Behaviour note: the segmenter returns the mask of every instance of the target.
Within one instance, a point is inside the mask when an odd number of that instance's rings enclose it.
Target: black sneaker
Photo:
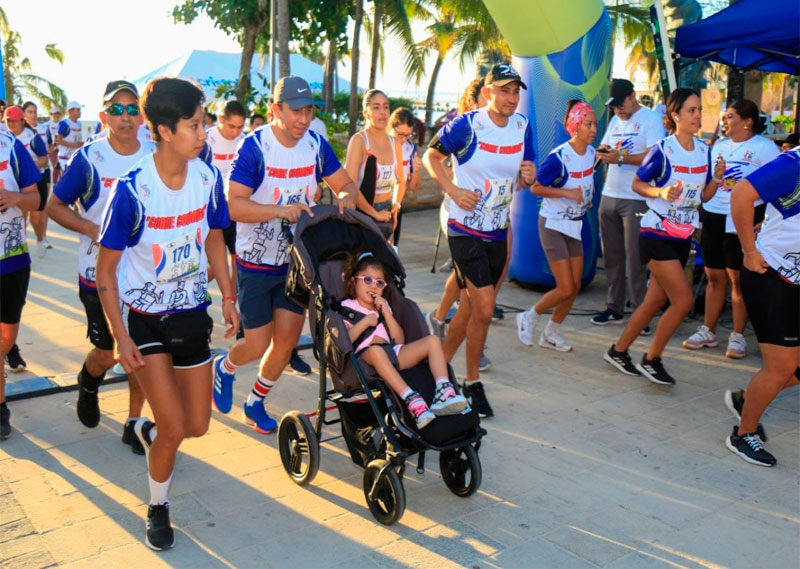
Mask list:
[[[5,401],[0,406],[0,440],[7,439],[10,435],[12,430],[10,424],[10,411]]]
[[[503,309],[502,309],[497,306],[495,306],[492,318],[492,320],[496,321],[505,319],[504,318],[504,313]]]
[[[590,322],[595,325],[604,326],[610,324],[618,324],[622,323],[624,319],[624,315],[612,310],[609,308],[591,318]]]
[[[125,423],[121,440],[122,440],[123,444],[129,445],[133,454],[140,455],[144,455],[145,453],[143,445],[138,439],[134,430],[135,420],[129,420]]]
[[[636,369],[649,380],[654,383],[662,385],[675,385],[675,380],[665,370],[660,357],[653,358],[652,360],[648,360],[645,353],[642,357],[641,363],[635,364]]]
[[[734,391],[726,390],[724,397],[725,405],[736,418],[741,423],[741,414],[744,403],[744,390]],[[763,442],[767,442],[768,439],[761,423],[758,424],[756,433]]]
[[[152,442],[151,430],[156,424],[144,417],[143,417],[136,420],[133,424],[133,430],[142,447],[147,461]]]
[[[756,433],[743,434],[739,436],[738,431],[738,427],[734,426],[731,434],[726,440],[726,444],[727,448],[747,462],[761,466],[770,467],[775,465],[777,461],[774,456],[765,450],[762,441]]]
[[[100,418],[100,413],[98,401],[98,387],[102,381],[102,377],[99,379],[90,377],[84,366],[78,376],[78,388],[79,394],[76,408],[78,417],[81,423],[86,427],[93,428],[99,424]]]
[[[14,344],[5,357],[6,362],[12,372],[17,373],[25,371],[27,365],[25,360],[21,357],[19,348],[17,344]]]
[[[290,367],[297,373],[304,376],[309,374],[311,371],[310,365],[305,362],[300,356],[296,347],[292,352],[289,363]]]
[[[492,417],[494,414],[492,408],[487,400],[482,382],[477,381],[467,384],[465,381],[463,388],[463,395],[469,398],[471,406],[478,414],[482,418]]]
[[[169,517],[169,508],[168,504],[148,506],[146,538],[146,543],[151,549],[159,551],[173,547],[175,543],[174,534]]]
[[[640,372],[634,364],[628,352],[629,351],[617,351],[614,344],[612,347],[603,356],[605,360],[624,374],[632,376],[639,376]]]

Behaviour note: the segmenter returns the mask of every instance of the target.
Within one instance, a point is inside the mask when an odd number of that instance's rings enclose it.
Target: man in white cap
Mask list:
[[[61,170],[65,169],[70,158],[83,144],[80,121],[82,105],[73,100],[68,103],[66,109],[68,116],[59,122],[57,132],[55,137],[55,141],[58,146],[58,159]]]

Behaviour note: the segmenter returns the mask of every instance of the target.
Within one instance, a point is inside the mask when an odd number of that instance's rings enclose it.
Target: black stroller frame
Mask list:
[[[358,381],[344,386],[341,377],[331,373],[334,389],[328,389],[328,376],[331,369],[326,347],[326,334],[335,336],[337,331],[326,330],[326,325],[330,325],[329,312],[336,311],[335,303],[314,268],[313,295],[308,271],[293,245],[286,293],[295,301],[309,308],[314,336],[313,351],[319,363],[319,382],[317,411],[307,414],[296,411],[287,412],[281,420],[278,430],[278,445],[283,466],[290,478],[300,485],[308,485],[314,478],[320,465],[320,443],[344,437],[354,462],[364,467],[363,490],[369,508],[376,520],[385,525],[393,524],[401,518],[405,509],[405,491],[402,483],[406,458],[418,452],[417,472],[424,473],[425,451],[432,450],[440,452],[440,468],[445,484],[456,496],[465,497],[472,495],[480,486],[482,474],[478,451],[486,431],[477,424],[477,415],[471,410],[476,422],[465,434],[433,444],[407,425],[402,418],[405,410],[395,393],[382,380],[369,378],[351,345],[346,357]],[[399,260],[383,239],[380,230],[370,218],[350,209],[340,215],[336,206],[315,206],[313,218],[303,215],[294,234],[302,236],[305,227],[330,219],[347,222],[366,228],[364,250],[370,250],[378,256],[390,254],[387,265],[394,268],[394,287],[402,295],[405,273]],[[377,425],[368,429],[373,443],[378,431],[381,442],[360,456],[354,449],[355,442],[348,437],[343,418],[345,403],[355,397],[365,398]],[[323,426],[342,424],[343,434],[321,440]],[[328,402],[335,403],[339,411],[339,418],[327,419]],[[345,361],[333,362],[334,368],[344,369]],[[292,238],[286,223],[283,230]],[[411,303],[421,319],[421,314],[415,304]],[[314,299],[313,309],[309,306],[312,295]],[[448,367],[452,381],[454,377],[452,369]],[[324,260],[339,260],[335,256]],[[308,416],[314,416],[313,426]]]

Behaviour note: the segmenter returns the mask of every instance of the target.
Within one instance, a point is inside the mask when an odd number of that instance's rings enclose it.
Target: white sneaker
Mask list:
[[[45,244],[47,250],[48,248],[48,250],[53,248],[52,243],[51,245],[47,238],[48,237],[44,237],[43,241]]]
[[[43,241],[37,241],[36,243],[36,247],[37,257],[41,259],[45,257],[47,248],[46,243]]]
[[[534,336],[533,334],[537,315],[533,309],[529,309],[528,311],[521,312],[516,315],[516,318],[518,337],[521,343],[527,346],[532,347],[534,344]]]
[[[683,347],[693,350],[701,349],[704,347],[715,347],[718,345],[718,341],[716,333],[710,331],[709,327],[702,325],[698,327],[697,331],[682,343]]]
[[[444,342],[444,339],[446,335],[446,323],[440,321],[434,316],[434,312],[432,311],[425,314],[425,320],[429,330],[430,334],[439,337],[440,341]]]
[[[562,352],[568,352],[572,350],[572,346],[570,345],[557,333],[548,335],[542,333],[539,340],[539,346],[544,348],[551,349]]]
[[[746,341],[744,335],[734,332],[732,332],[729,336],[726,352],[726,357],[734,359],[740,359],[746,356]]]

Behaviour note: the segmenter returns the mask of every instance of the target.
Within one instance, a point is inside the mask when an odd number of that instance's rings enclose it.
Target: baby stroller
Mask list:
[[[345,294],[342,273],[345,260],[349,254],[369,251],[381,259],[395,277],[383,292],[409,342],[428,335],[428,330],[418,306],[403,295],[405,272],[401,262],[372,219],[351,209],[340,215],[337,206],[315,206],[314,217],[304,215],[295,227],[286,292],[295,301],[308,308],[315,356],[320,363],[318,407],[312,424],[308,416],[298,411],[290,411],[281,419],[278,430],[279,453],[286,472],[297,484],[304,485],[312,481],[319,467],[320,454],[319,443],[323,425],[341,424],[342,434],[353,462],[364,468],[363,489],[370,512],[381,524],[390,525],[402,518],[406,500],[402,481],[407,457],[417,454],[417,472],[424,472],[425,453],[429,450],[438,450],[440,471],[447,487],[457,496],[468,497],[480,487],[482,472],[478,452],[485,430],[480,427],[478,414],[469,408],[461,414],[439,417],[424,429],[424,436],[416,430],[415,422],[404,403],[377,375],[373,368],[357,360],[344,320],[355,316],[339,305]],[[403,379],[430,404],[434,394],[434,383],[427,362],[401,372]],[[327,403],[334,403],[339,413],[339,419],[326,419]],[[450,379],[458,390],[453,371],[449,368]],[[327,374],[331,377],[333,389],[328,389]]]

